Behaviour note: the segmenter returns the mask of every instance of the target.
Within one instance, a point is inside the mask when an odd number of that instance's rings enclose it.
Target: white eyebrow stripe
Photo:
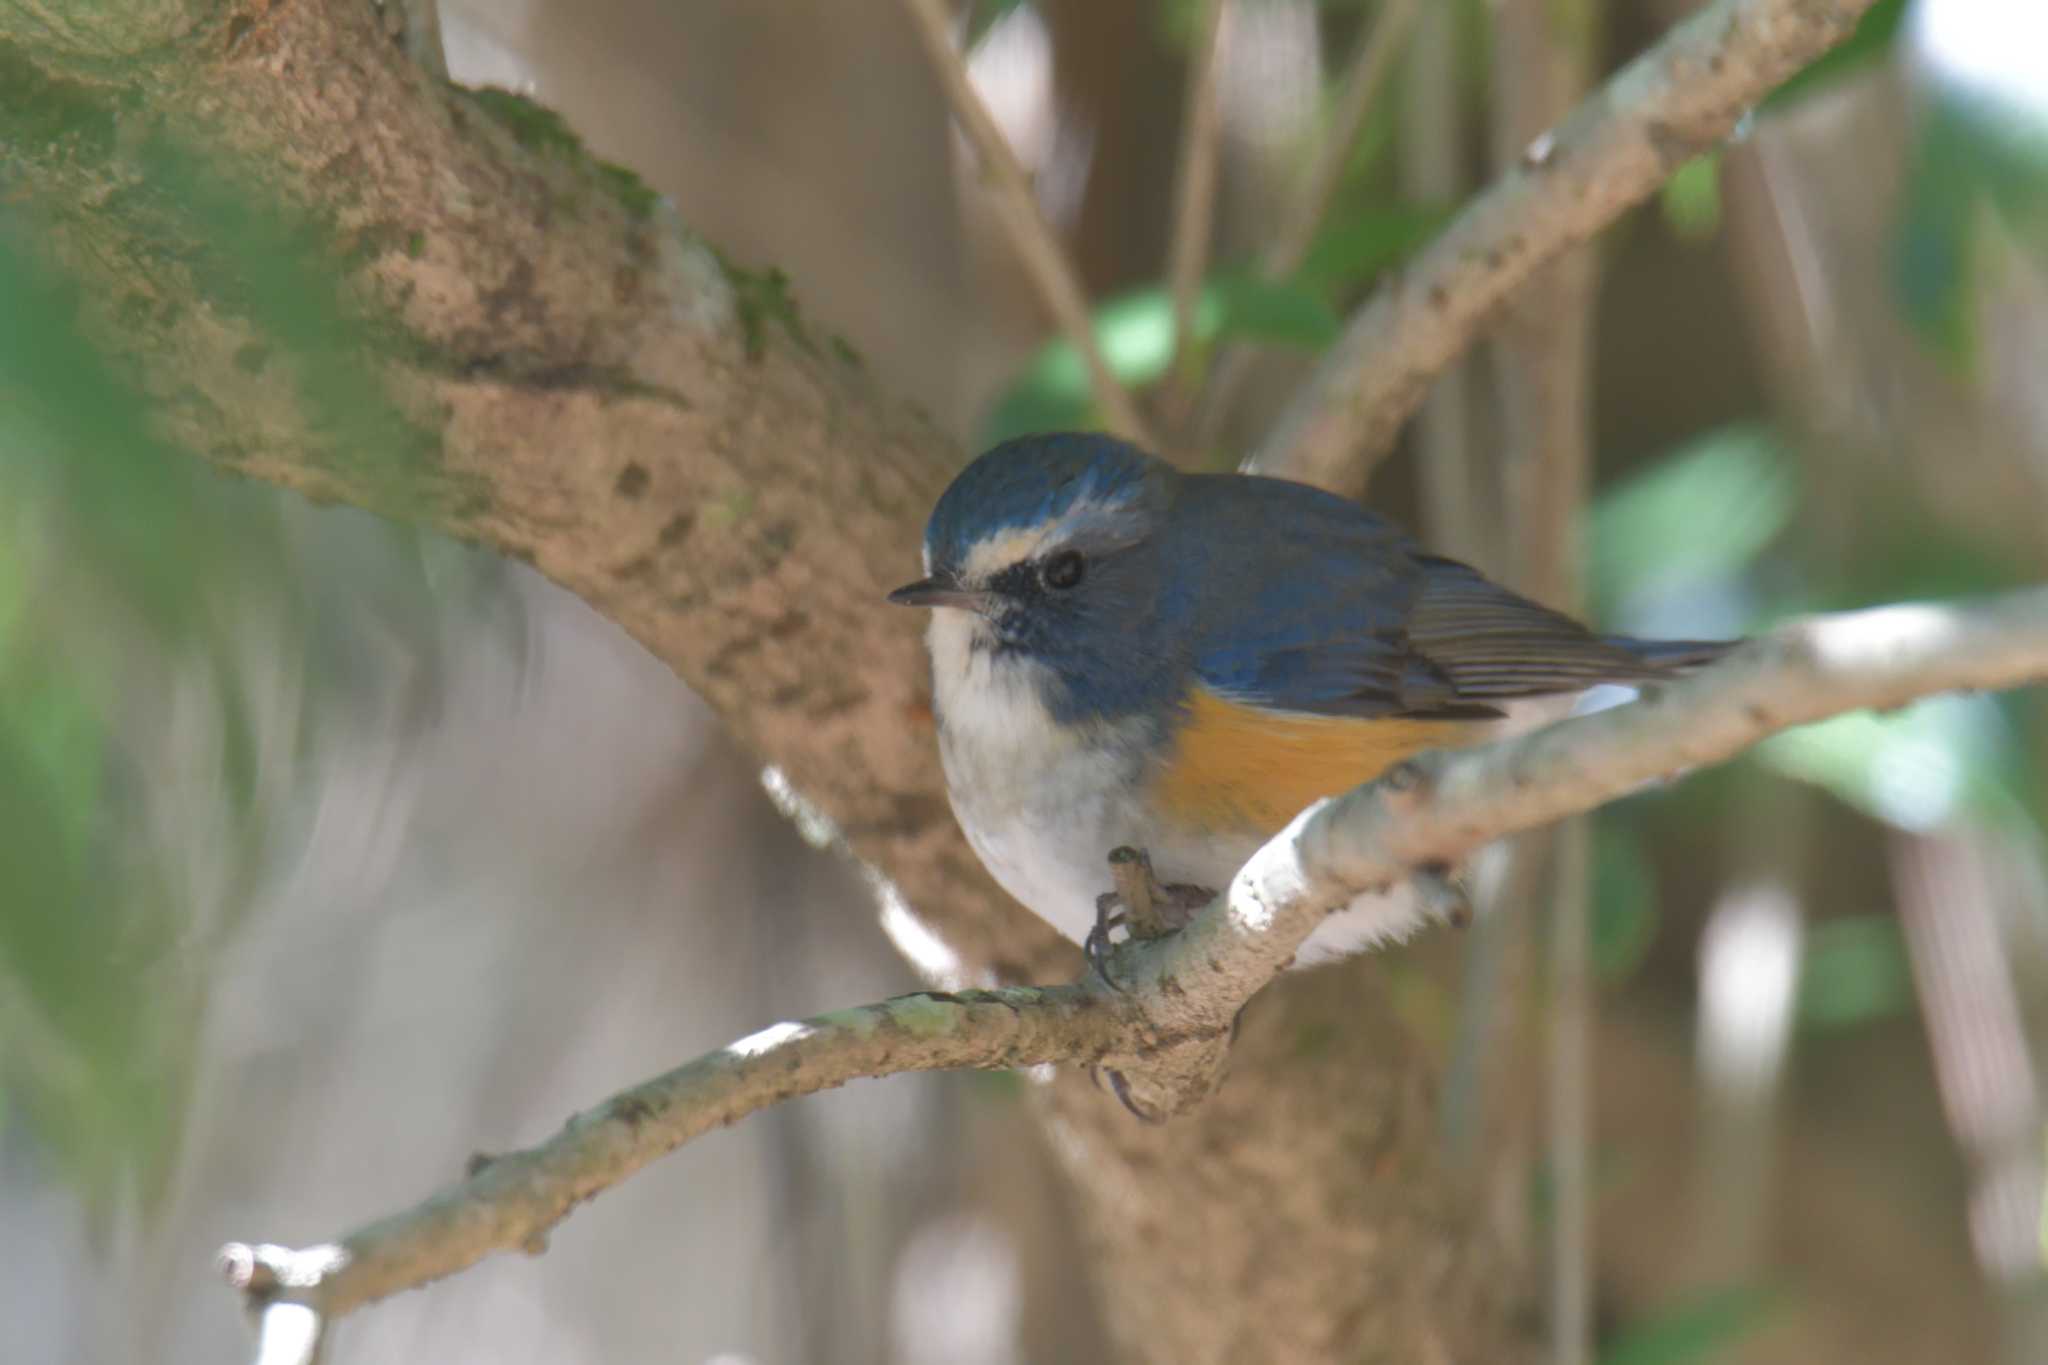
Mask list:
[[[1030,529],[1013,529],[1000,532],[977,544],[970,550],[963,564],[963,577],[972,582],[982,582],[1004,569],[1032,557],[1054,527],[1046,526]]]
[[[1104,499],[1092,497],[1077,501],[1058,518],[1030,527],[1013,527],[1000,530],[972,547],[962,563],[962,577],[971,582],[983,582],[1005,569],[1036,557],[1050,547],[1099,527],[1108,531],[1135,511],[1129,498]]]

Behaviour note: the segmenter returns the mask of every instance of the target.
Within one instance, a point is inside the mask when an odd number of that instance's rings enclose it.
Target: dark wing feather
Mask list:
[[[1220,692],[1275,708],[1326,714],[1477,719],[1500,714],[1499,704],[1518,698],[1579,691],[1604,682],[1638,683],[1656,680],[1719,656],[1729,645],[1705,642],[1644,642],[1592,633],[1576,621],[1492,583],[1467,565],[1426,553],[1397,530],[1349,502],[1304,486],[1274,480],[1221,476],[1189,479],[1181,511],[1190,529],[1201,528],[1199,566],[1205,581],[1194,667],[1201,681]]]
[[[1475,700],[1505,699],[1579,690],[1604,682],[1642,682],[1669,675],[1669,670],[1620,641],[1594,635],[1574,619],[1544,607],[1487,580],[1472,568],[1454,561],[1418,553],[1412,556],[1421,581],[1408,622],[1407,647],[1442,671],[1460,697]]]

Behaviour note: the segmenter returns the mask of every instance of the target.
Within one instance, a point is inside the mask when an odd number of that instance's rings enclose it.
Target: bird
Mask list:
[[[888,594],[889,603],[932,609],[926,634],[939,752],[953,813],[979,859],[1008,894],[1074,941],[1096,944],[1112,850],[1135,849],[1149,857],[1157,884],[1205,902],[1262,845],[1312,802],[1365,783],[1423,749],[1465,746],[1496,735],[1529,699],[1569,697],[1601,684],[1645,685],[1719,657],[1728,641],[1648,641],[1603,634],[1497,584],[1463,562],[1435,554],[1365,507],[1307,484],[1245,473],[1187,473],[1108,434],[1054,433],[1007,439],[967,464],[935,503],[923,539],[923,577]],[[1408,887],[1360,897],[1322,923],[1296,954],[1297,966],[1343,956],[1407,936],[1432,916],[1432,899]]]

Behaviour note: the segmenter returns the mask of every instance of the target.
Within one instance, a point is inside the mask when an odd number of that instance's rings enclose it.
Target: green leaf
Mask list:
[[[1204,300],[1212,295],[1222,310],[1213,331],[1204,334],[1198,318],[1198,339],[1204,342],[1241,339],[1264,341],[1316,351],[1336,340],[1342,322],[1321,293],[1298,281],[1271,281],[1249,275],[1228,275],[1212,280]]]
[[[1306,285],[1230,272],[1211,277],[1197,301],[1192,339],[1202,346],[1230,339],[1254,340],[1312,348],[1329,344],[1341,323],[1323,297]],[[1075,347],[1062,336],[1046,343],[990,414],[981,431],[984,444],[1038,431],[1094,426],[1092,392],[1084,362]],[[1093,314],[1096,341],[1111,372],[1127,386],[1138,390],[1163,378],[1173,358],[1172,295],[1162,286],[1147,286],[1102,303]]]
[[[1720,181],[1721,155],[1716,151],[1693,159],[1680,167],[1661,188],[1660,203],[1665,219],[1675,235],[1682,240],[1695,243],[1710,240],[1719,230],[1722,212]]]
[[[1312,241],[1296,277],[1305,283],[1325,288],[1350,288],[1369,281],[1408,258],[1441,230],[1454,214],[1450,208],[1403,205],[1372,212],[1347,214],[1325,229]]]
[[[1808,932],[1799,988],[1797,1013],[1800,1024],[1817,1031],[1837,1031],[1907,1013],[1913,1006],[1913,983],[1898,920],[1891,915],[1863,914],[1823,920]]]
[[[1597,1365],[1677,1365],[1708,1360],[1753,1334],[1779,1309],[1783,1294],[1762,1286],[1737,1286],[1717,1290],[1673,1306],[1648,1319],[1627,1326],[1615,1341],[1601,1349]]]
[[[1780,773],[1820,786],[1875,819],[1908,830],[1931,830],[1958,819],[1975,818],[2010,825],[2024,824],[2027,811],[2025,757],[2002,708],[1989,698],[1947,696],[1929,699],[1893,714],[1854,713],[1773,736],[1756,748],[1757,758]]]
[[[1731,577],[1747,569],[1790,522],[1798,497],[1792,462],[1772,429],[1744,422],[1706,433],[1614,488],[1596,503],[1590,521],[1590,578],[1600,620],[1617,618],[1633,598],[1654,596],[1677,587]]]
[[[1591,953],[1594,972],[1604,981],[1621,980],[1634,972],[1644,961],[1655,939],[1660,920],[1655,880],[1637,833],[1615,819],[1603,818],[1593,821],[1591,879],[1592,900]]]

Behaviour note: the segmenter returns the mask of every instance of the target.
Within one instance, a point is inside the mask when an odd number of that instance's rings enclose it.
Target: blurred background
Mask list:
[[[9,1361],[233,1360],[249,1345],[210,1256],[228,1238],[317,1242],[453,1179],[472,1152],[528,1144],[606,1093],[770,1022],[915,987],[856,868],[807,846],[703,706],[621,632],[525,568],[392,524],[228,481],[154,443],[144,413],[65,324],[14,223],[1,219],[0,391],[0,447],[0,1305]],[[1605,1362],[2045,1360],[2042,1051],[2048,1043],[2048,883],[2043,861],[2044,701],[2039,691],[1840,719],[1601,814],[1593,825],[1595,1317]],[[1603,625],[1647,635],[1742,632],[1795,612],[1992,589],[2048,573],[2048,10],[2025,0],[1886,0],[1858,33],[1602,239],[1593,331],[1586,595]],[[1486,0],[1233,0],[1215,40],[1220,151],[1215,247],[1196,328],[1224,398],[1175,395],[1165,258],[1186,79],[1202,6],[1190,0],[980,0],[959,12],[956,41],[1093,295],[1103,353],[1199,459],[1226,466],[1254,441],[1354,303],[1503,160],[1501,44]],[[1110,1359],[1053,1162],[1011,1076],[900,1077],[786,1105],[694,1145],[568,1221],[543,1259],[501,1259],[348,1320],[335,1360],[1018,1363]],[[785,270],[804,306],[972,448],[1014,431],[1095,423],[1084,367],[1039,307],[900,7],[811,0],[443,0],[450,74],[556,107],[597,153],[633,168],[741,266]],[[1441,545],[1499,569],[1500,359],[1482,349],[1442,391],[1369,496]],[[1280,261],[1273,239],[1372,42],[1393,43],[1318,230]],[[1657,1],[1574,9],[1595,72],[1635,53],[1690,7]],[[275,283],[311,328],[333,304],[281,259]],[[248,205],[193,196],[214,230],[264,233]],[[1446,1087],[1449,1143],[1465,1067],[1455,1049]],[[1449,490],[1416,445],[1471,472]]]

